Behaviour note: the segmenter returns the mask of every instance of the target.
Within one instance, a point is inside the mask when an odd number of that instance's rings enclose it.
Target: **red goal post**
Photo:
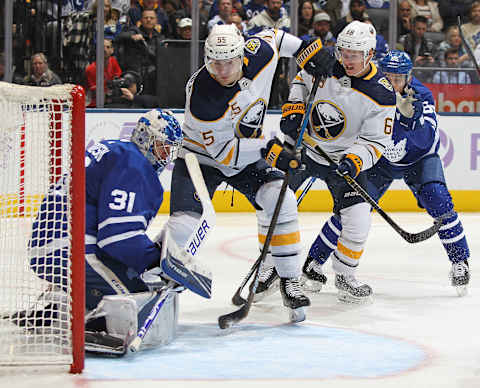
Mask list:
[[[73,373],[80,373],[84,365],[85,267],[84,260],[85,206],[85,94],[82,87],[68,84],[45,87],[32,87],[0,82],[0,367],[47,365],[66,366]]]

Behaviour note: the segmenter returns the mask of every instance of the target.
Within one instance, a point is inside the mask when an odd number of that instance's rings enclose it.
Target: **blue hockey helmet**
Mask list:
[[[171,162],[175,160],[182,145],[183,139],[183,135],[180,125],[171,111],[159,109],[153,109],[142,115],[138,121],[136,127],[132,132],[131,141],[136,144],[142,153],[152,164],[158,172]]]
[[[406,52],[399,50],[390,50],[385,56],[379,63],[381,69],[384,73],[403,74],[410,75],[413,65],[411,60],[409,56]]]

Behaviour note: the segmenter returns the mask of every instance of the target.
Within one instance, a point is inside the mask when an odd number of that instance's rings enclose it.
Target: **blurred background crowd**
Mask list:
[[[114,108],[184,107],[184,86],[191,73],[203,65],[203,42],[213,25],[234,23],[246,37],[266,28],[282,29],[307,40],[318,36],[326,47],[334,47],[338,33],[350,22],[356,20],[372,23],[377,31],[376,61],[380,60],[391,47],[403,50],[409,54],[414,64],[414,75],[427,84],[463,85],[476,84],[480,96],[480,79],[460,37],[459,26],[475,55],[480,59],[480,0],[466,0],[202,0],[4,0],[0,6],[0,77],[9,82],[28,85],[47,86],[62,83],[82,84],[87,90],[87,106]],[[293,61],[285,59],[279,63],[270,101],[270,109],[278,109],[287,98],[289,83],[297,70]]]

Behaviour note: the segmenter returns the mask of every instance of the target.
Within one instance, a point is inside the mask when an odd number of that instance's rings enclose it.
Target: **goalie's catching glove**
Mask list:
[[[305,113],[305,104],[301,102],[286,102],[282,107],[282,117],[280,123],[280,131],[294,140],[297,139],[300,128],[302,123],[303,117]]]
[[[353,178],[357,177],[360,172],[362,168],[363,163],[361,159],[357,155],[353,154],[346,154],[342,159],[338,165],[337,172],[342,175],[348,175]]]
[[[281,170],[285,172],[290,169],[294,170],[299,168],[301,164],[300,160],[295,157],[295,156],[285,149],[282,143],[278,138],[274,138],[267,143],[266,147],[261,149],[261,153],[262,157],[266,160],[268,164]]]
[[[315,77],[319,77],[324,79],[332,76],[334,65],[336,61],[335,59],[326,49],[322,48],[322,44],[320,39],[316,39],[308,42],[303,42],[300,47],[294,55],[296,59],[297,64],[309,74]]]

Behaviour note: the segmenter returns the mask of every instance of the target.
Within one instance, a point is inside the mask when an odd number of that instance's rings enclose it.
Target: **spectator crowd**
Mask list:
[[[104,85],[106,106],[137,107],[147,108],[158,104],[159,74],[163,75],[169,60],[178,68],[186,60],[180,56],[189,53],[189,42],[192,37],[192,0],[104,0],[103,13]],[[88,91],[88,107],[95,107],[96,75],[97,16],[99,12],[96,0],[15,0],[13,20],[13,82],[30,85],[45,86],[66,82],[81,83]],[[478,75],[469,69],[474,67],[461,40],[457,15],[461,17],[463,35],[474,52],[480,53],[480,0],[397,0],[397,37],[396,48],[408,52],[414,64],[415,73],[423,82],[456,84],[479,83]],[[376,61],[382,60],[390,48],[387,42],[390,6],[390,0],[299,0],[297,18],[297,35],[305,40],[320,38],[324,46],[333,49],[338,33],[353,20],[365,21],[374,25],[377,31]],[[198,0],[199,25],[198,30],[200,42],[204,40],[215,24],[234,24],[246,37],[266,28],[280,29],[291,32],[291,0]],[[280,106],[288,90],[288,61],[281,61],[278,66],[271,98],[271,109]],[[0,70],[3,71],[4,54],[0,54]],[[5,11],[0,4],[0,18],[3,22]],[[174,47],[183,47],[183,51],[175,51]],[[190,74],[186,67],[185,81]],[[145,98],[136,98],[142,93]]]

